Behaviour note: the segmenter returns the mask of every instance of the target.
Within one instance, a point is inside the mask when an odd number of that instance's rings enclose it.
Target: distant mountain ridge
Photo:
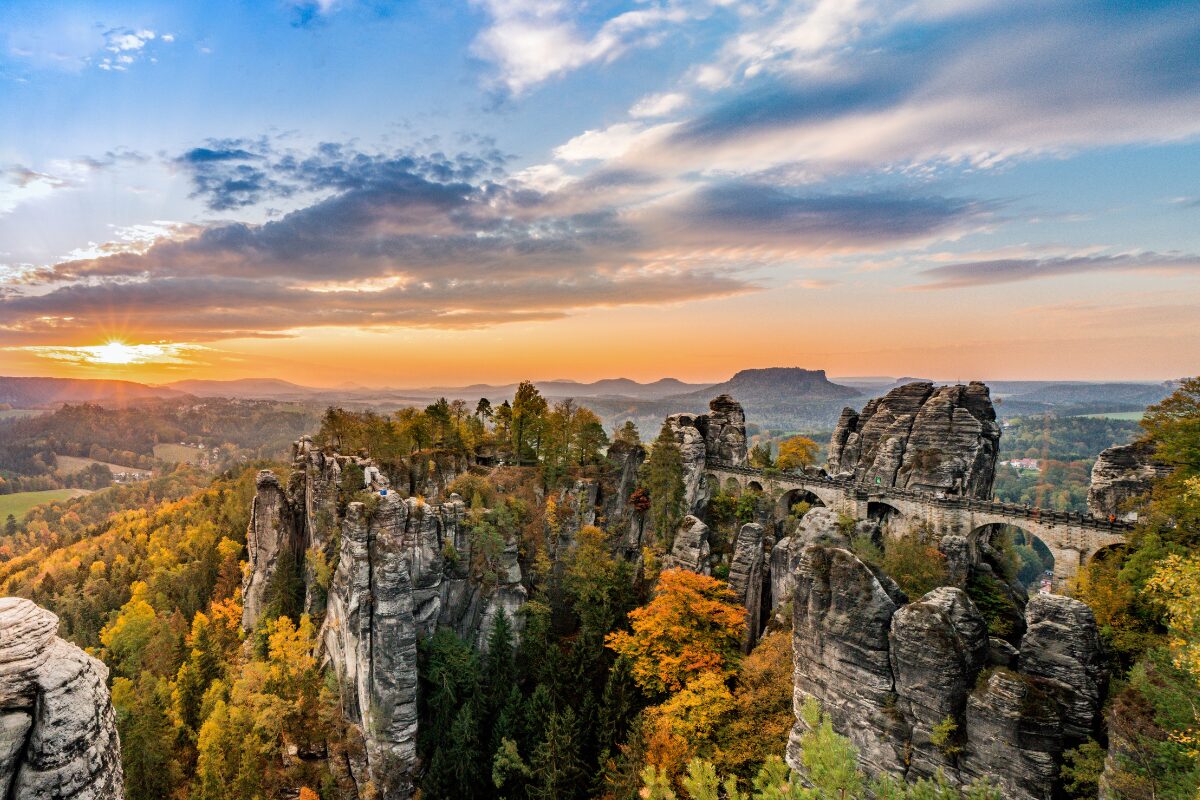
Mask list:
[[[304,386],[280,379],[268,378],[245,378],[247,379],[219,380],[187,379],[161,385],[172,390],[201,397],[212,397],[270,399],[284,396],[317,394],[328,390]]]
[[[0,404],[6,404],[14,408],[56,408],[65,403],[75,404],[86,403],[121,406],[136,401],[157,398],[181,396],[180,392],[167,387],[157,387],[129,381],[40,377],[0,377]]]

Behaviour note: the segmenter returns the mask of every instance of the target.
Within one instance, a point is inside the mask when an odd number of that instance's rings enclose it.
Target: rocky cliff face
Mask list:
[[[1143,440],[1126,445],[1115,446],[1102,451],[1093,467],[1087,501],[1089,514],[1103,518],[1113,516],[1122,519],[1137,520],[1137,510],[1129,507],[1133,501],[1149,493],[1153,481],[1170,473],[1170,467],[1154,461],[1152,444]]]
[[[793,600],[795,697],[797,710],[809,696],[821,702],[836,727],[859,748],[861,765],[871,774],[892,773],[911,779],[931,776],[940,770],[960,785],[985,776],[1012,800],[1044,800],[1057,792],[1062,753],[1095,730],[1104,683],[1096,624],[1090,610],[1078,601],[1055,595],[1039,595],[1026,608],[1027,629],[1018,652],[989,636],[985,622],[966,594],[956,587],[942,587],[911,603],[888,577],[844,549],[821,544],[806,545],[796,560]],[[799,717],[788,748],[788,762],[800,769],[799,740],[805,728]],[[945,736],[947,719],[955,728]]]
[[[644,514],[629,507],[629,499],[637,486],[639,471],[647,456],[646,449],[641,445],[618,441],[610,445],[607,456],[615,468],[609,489],[600,499],[600,511],[597,520],[601,525],[620,524],[625,533],[620,546],[626,556],[631,557],[640,552],[644,523]]]
[[[259,472],[256,479],[256,490],[247,537],[249,570],[243,583],[243,626],[248,629],[253,627],[261,614],[267,601],[268,584],[271,577],[275,575],[282,559],[302,559],[303,543],[290,500],[274,473],[265,469]]]
[[[674,433],[682,454],[685,492],[684,507],[686,513],[701,516],[717,487],[710,486],[704,469],[708,461],[745,465],[747,457],[745,416],[740,404],[728,395],[720,395],[709,402],[710,411],[704,414],[673,414],[665,420]]]
[[[769,566],[767,551],[771,546],[772,541],[763,525],[756,523],[746,523],[740,529],[734,545],[728,580],[730,587],[746,609],[748,626],[743,647],[748,653],[761,634],[764,612],[771,609],[764,609],[764,588],[769,596],[770,586],[768,574]]]
[[[931,382],[917,382],[900,386],[866,404],[861,413],[849,408],[844,409],[830,442],[827,471],[835,476],[848,477],[860,482],[958,494],[980,498],[990,498],[1000,434],[988,388],[980,382],[935,388]]]
[[[683,520],[675,535],[671,551],[663,561],[666,569],[682,569],[705,575],[710,573],[710,557],[711,551],[709,539],[710,531],[708,526],[698,518],[688,515]]]
[[[107,683],[108,671],[101,662],[56,636],[58,617],[27,600],[0,597],[0,797],[24,800],[114,800],[124,795],[120,748]]]
[[[501,611],[520,632],[519,609],[527,598],[514,540],[495,555],[474,557],[464,501],[455,493],[436,505],[395,491],[382,471],[369,459],[324,452],[305,438],[295,445],[293,471],[287,491],[271,471],[259,473],[248,539],[251,567],[244,581],[244,627],[253,628],[269,601],[268,590],[286,553],[302,566],[305,579],[305,608],[321,622],[320,639],[324,660],[339,680],[344,714],[364,743],[365,763],[350,765],[354,780],[362,788],[369,781],[387,798],[411,797],[417,764],[417,638],[446,626],[483,649]]]

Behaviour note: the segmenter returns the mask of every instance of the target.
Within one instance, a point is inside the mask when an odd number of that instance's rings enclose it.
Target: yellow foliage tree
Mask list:
[[[629,663],[633,678],[647,693],[656,694],[679,691],[693,678],[711,670],[725,679],[735,673],[740,657],[740,644],[746,628],[746,612],[725,583],[710,577],[683,570],[668,570],[661,573],[654,597],[649,604],[629,613],[632,631],[619,631],[609,634],[606,644]]]
[[[794,436],[783,441],[779,447],[779,454],[775,464],[781,470],[800,469],[815,464],[819,449],[819,445],[810,438],[802,436]]]
[[[677,776],[690,760],[696,757],[712,758],[715,735],[735,706],[734,699],[721,672],[705,671],[690,679],[684,688],[660,705],[646,710],[646,723],[648,728],[647,745],[647,761],[668,775]]]

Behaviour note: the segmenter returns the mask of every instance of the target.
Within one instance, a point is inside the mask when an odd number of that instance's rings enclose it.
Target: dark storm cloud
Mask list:
[[[1034,259],[1007,259],[967,262],[932,268],[920,273],[929,282],[915,287],[919,289],[953,289],[1024,281],[1043,278],[1105,272],[1127,272],[1200,273],[1200,256],[1187,254],[1163,254],[1147,252],[1139,253]]]

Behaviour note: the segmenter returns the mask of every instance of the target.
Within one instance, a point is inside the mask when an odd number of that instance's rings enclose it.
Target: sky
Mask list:
[[[278,377],[311,385],[411,386],[556,378],[720,381],[743,367],[802,366],[831,374],[1010,379],[1164,380],[1200,373],[1200,3],[1028,0],[590,0],[224,0],[141,2],[0,0],[0,374],[137,379]]]

